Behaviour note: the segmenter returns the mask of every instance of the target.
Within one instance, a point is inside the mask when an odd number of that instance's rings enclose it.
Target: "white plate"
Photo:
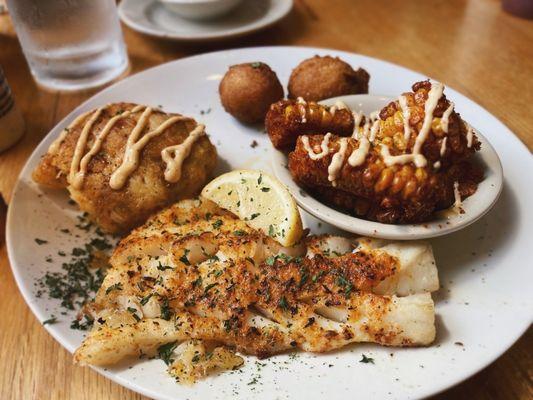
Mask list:
[[[435,294],[438,338],[434,346],[416,349],[396,349],[363,344],[332,353],[320,355],[302,354],[295,358],[288,355],[280,355],[264,361],[260,371],[252,356],[248,358],[241,372],[221,374],[202,381],[191,387],[181,386],[166,375],[163,363],[159,360],[136,362],[97,371],[124,386],[156,399],[288,399],[342,399],[355,395],[359,398],[421,398],[443,390],[465,379],[485,367],[509,348],[530,325],[533,311],[531,253],[533,188],[530,175],[533,165],[529,151],[504,125],[484,109],[449,87],[447,92],[464,118],[484,133],[499,153],[506,176],[504,190],[494,209],[478,222],[459,232],[432,240],[443,288]],[[35,297],[34,280],[46,271],[60,269],[60,257],[55,256],[58,249],[67,250],[87,236],[74,228],[76,209],[68,204],[65,191],[46,191],[32,183],[30,174],[41,156],[60,131],[81,112],[112,101],[130,101],[163,106],[167,110],[191,115],[206,124],[220,155],[218,172],[236,168],[259,168],[270,172],[269,141],[262,129],[243,126],[223,111],[218,98],[218,81],[230,65],[255,60],[265,61],[277,72],[282,82],[286,83],[292,69],[302,60],[317,54],[339,56],[355,66],[364,66],[371,74],[370,93],[395,95],[409,89],[410,85],[424,76],[395,65],[364,56],[325,49],[285,47],[263,47],[210,53],[165,64],[128,78],[101,92],[83,104],[57,125],[36,149],[22,172],[9,208],[7,226],[7,244],[11,265],[21,292],[38,319],[43,322],[52,312],[59,316],[59,323],[44,326],[65,348],[72,352],[82,341],[82,333],[68,329],[72,315],[62,316],[57,313],[58,301]],[[304,213],[304,224],[319,232],[314,218]],[[69,228],[80,234],[79,238],[65,236],[58,228]],[[375,359],[375,364],[359,363],[362,353]],[[39,247],[34,241],[35,237],[48,239],[49,243]],[[49,263],[43,261],[50,253],[54,259]],[[247,385],[255,379],[259,382],[254,385]],[[249,147],[255,139],[257,147]]]
[[[476,130],[477,135],[482,146],[476,157],[485,167],[485,176],[474,195],[464,200],[462,206],[464,213],[457,213],[452,210],[447,210],[437,213],[433,220],[425,223],[397,225],[385,224],[354,217],[328,206],[315,198],[295,183],[287,167],[288,161],[287,154],[271,146],[273,167],[275,174],[289,189],[301,207],[316,217],[341,229],[361,235],[385,239],[408,240],[431,238],[451,233],[470,225],[487,213],[495,204],[503,187],[503,174],[501,164],[497,154],[487,139]],[[351,109],[355,111],[361,111],[367,115],[374,111],[379,110],[395,98],[390,97],[373,95],[352,95],[323,100],[323,104],[331,106],[338,101],[342,101]]]
[[[119,6],[119,15],[122,21],[134,30],[150,35],[174,40],[187,41],[202,41],[227,38],[239,36],[263,29],[279,21],[289,13],[293,5],[293,0],[245,0],[228,14],[216,19],[201,21],[188,20],[170,11],[160,2],[156,0],[123,0]]]

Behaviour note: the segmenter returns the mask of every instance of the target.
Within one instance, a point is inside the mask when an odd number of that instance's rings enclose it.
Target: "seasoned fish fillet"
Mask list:
[[[146,221],[149,215],[179,200],[196,196],[209,178],[217,159],[216,150],[205,133],[204,127],[192,119],[178,114],[170,114],[145,106],[128,103],[114,103],[82,114],[67,128],[51,146],[33,173],[33,179],[40,184],[56,188],[67,188],[73,200],[104,230],[111,233],[124,232]]]
[[[354,240],[328,236],[310,237],[298,246],[284,248],[263,234],[212,203],[201,199],[182,201],[154,216],[120,243],[110,260],[111,267],[94,301],[85,309],[95,320],[94,327],[75,354],[75,361],[83,364],[102,365],[115,363],[127,356],[153,353],[160,345],[193,339],[226,345],[243,353],[265,357],[293,348],[316,352],[330,351],[354,342],[372,342],[390,346],[417,346],[430,344],[435,338],[434,307],[430,292],[438,288],[438,279],[431,247],[424,242],[406,243],[380,242],[362,238]],[[225,355],[224,360],[237,360]]]

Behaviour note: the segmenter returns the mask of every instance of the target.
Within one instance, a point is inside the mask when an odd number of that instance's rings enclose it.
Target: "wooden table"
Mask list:
[[[498,0],[403,1],[349,0],[296,0],[294,9],[284,21],[266,31],[232,41],[198,45],[189,45],[160,41],[140,35],[124,27],[133,72],[189,55],[225,48],[265,45],[297,45],[327,47],[360,53],[400,64],[442,81],[463,93],[486,108],[510,127],[532,149],[533,142],[533,21],[522,20],[501,12]],[[70,354],[48,335],[31,313],[19,293],[8,265],[6,250],[0,234],[0,289],[2,304],[0,311],[0,399],[139,399],[143,397],[113,383],[89,369],[74,366]],[[72,94],[48,93],[37,88],[31,77],[16,38],[0,35],[0,61],[27,122],[27,135],[17,146],[0,156],[0,193],[8,203],[19,170],[35,146],[57,122],[95,92]],[[435,398],[474,399],[533,399],[533,362],[532,358],[533,336],[531,330],[496,362],[472,378]],[[0,224],[4,225],[5,208],[0,203]]]

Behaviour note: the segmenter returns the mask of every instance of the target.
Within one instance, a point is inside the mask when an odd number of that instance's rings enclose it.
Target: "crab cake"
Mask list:
[[[352,94],[363,94],[368,93],[368,84],[370,76],[366,70],[360,68],[356,71],[348,64],[337,57],[326,56],[322,57],[318,56],[314,56],[301,62],[292,72],[290,77],[288,86],[289,98],[295,99],[301,97],[309,101],[317,101],[333,97]]]
[[[105,231],[111,233],[123,233],[143,223],[151,214],[179,200],[197,195],[208,179],[217,162],[216,150],[205,133],[205,127],[191,118],[176,114],[169,114],[146,106],[127,103],[114,103],[90,111],[77,117],[52,144],[33,173],[34,182],[54,188],[67,188],[73,200]]]
[[[276,75],[267,64],[260,62],[255,62],[231,66],[224,76],[219,86],[219,91],[221,102],[226,111],[242,122],[247,123],[253,123],[263,121],[271,104],[283,98],[284,94],[283,88]]]

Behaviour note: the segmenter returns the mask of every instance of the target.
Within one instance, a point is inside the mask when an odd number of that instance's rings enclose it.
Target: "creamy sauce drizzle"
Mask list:
[[[473,142],[473,128],[469,124],[465,124],[467,125],[467,147],[469,148],[472,146]]]
[[[459,184],[456,180],[454,183],[454,196],[455,202],[453,207],[455,210],[459,210],[462,205],[462,203],[459,188]]]
[[[359,134],[359,127],[364,116],[363,112],[362,111],[358,112],[353,111],[352,113],[354,120],[354,128],[352,136],[354,138],[358,138]]]
[[[380,153],[386,165],[389,166],[397,164],[405,164],[410,162],[414,163],[416,167],[423,167],[427,165],[427,161],[425,157],[421,154],[405,154],[394,156],[391,155],[389,149],[387,145],[381,144],[381,148]]]
[[[324,137],[320,145],[321,149],[321,153],[315,153],[313,149],[310,145],[308,136],[304,135],[301,137],[304,148],[308,154],[310,159],[314,160],[318,160],[326,156],[329,152],[329,141],[332,133],[327,133]]]
[[[371,112],[369,115],[369,117],[370,121],[374,121],[378,119],[379,119],[379,112],[380,114],[379,110],[378,110]]]
[[[375,139],[380,127],[380,123],[379,119],[374,121],[370,130],[369,141],[373,143]]]
[[[60,146],[63,142],[68,134],[70,130],[77,126],[79,123],[93,111],[89,111],[82,114],[75,118],[75,119],[68,127],[64,129],[56,139],[50,146],[48,150],[49,154],[57,154],[59,150]]]
[[[91,116],[85,124],[83,128],[77,141],[75,149],[71,163],[69,177],[69,183],[78,189],[81,187],[83,180],[83,175],[78,171],[80,164],[87,142],[89,134],[94,124],[98,118],[101,114],[104,108],[103,107],[96,110]]]
[[[167,181],[173,183],[177,182],[181,178],[182,166],[183,162],[190,154],[193,145],[201,136],[205,135],[205,125],[200,124],[193,129],[183,143],[176,145],[167,147],[162,150],[161,154],[163,161],[167,164],[164,176]]]
[[[454,103],[450,101],[450,104],[448,108],[444,112],[440,122],[441,128],[443,132],[448,133],[449,123],[449,118],[454,108]]]
[[[337,110],[346,109],[348,109],[348,106],[343,102],[339,100],[335,102],[335,105],[331,106],[329,110],[332,115],[334,115]]]
[[[410,110],[408,106],[407,99],[407,98],[403,95],[399,97],[398,101],[401,108],[403,117],[404,133],[404,141],[407,143],[411,135],[411,131],[409,122],[410,118]]]
[[[128,138],[124,156],[122,163],[111,176],[110,183],[111,188],[117,190],[122,188],[133,171],[138,167],[141,151],[151,139],[161,134],[172,125],[180,121],[187,120],[190,119],[182,116],[174,116],[167,119],[157,128],[147,133],[139,139],[141,133],[145,126],[153,109],[147,106]]]
[[[370,141],[364,136],[359,142],[359,147],[353,151],[348,160],[348,164],[353,167],[357,167],[364,163],[365,160],[370,148]]]
[[[433,118],[433,113],[437,105],[439,100],[442,96],[444,88],[443,84],[437,82],[432,84],[431,88],[428,94],[428,97],[425,104],[425,114],[423,123],[421,128],[417,136],[413,149],[413,155],[420,156],[419,161],[420,167],[424,167],[427,163],[427,161],[421,153],[421,149],[429,133],[429,132]],[[421,161],[423,158],[423,162]]]
[[[438,170],[441,166],[441,162],[440,161],[436,161],[433,165],[434,168]]]
[[[306,108],[307,102],[301,97],[297,97],[297,101],[298,107],[301,117],[301,121],[302,123],[306,123],[307,122],[306,113]]]
[[[444,156],[445,152],[446,152],[447,138],[448,137],[444,137],[442,141],[441,147],[440,150],[440,155],[441,157]]]
[[[333,156],[330,164],[328,167],[328,181],[330,181],[334,187],[337,185],[336,180],[339,173],[344,163],[346,157],[346,153],[348,145],[348,138],[341,138],[339,141],[339,150]]]
[[[89,163],[93,156],[97,154],[100,150],[103,142],[117,121],[130,115],[140,111],[145,107],[141,105],[137,105],[131,110],[125,111],[122,113],[111,118],[104,127],[97,137],[88,153],[84,155],[79,164],[73,157],[70,174],[70,182],[74,188],[79,189],[83,186],[83,182],[87,169]],[[83,138],[82,150],[85,149],[87,138]],[[81,135],[78,143],[79,144],[81,139]]]

